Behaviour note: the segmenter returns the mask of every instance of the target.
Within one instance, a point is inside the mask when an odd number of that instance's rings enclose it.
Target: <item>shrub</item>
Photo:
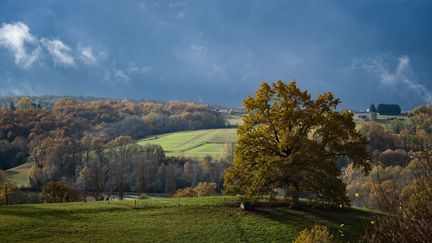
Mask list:
[[[315,226],[311,228],[307,228],[301,231],[294,241],[296,243],[327,243],[334,242],[333,236],[332,235],[329,231],[327,227],[322,225],[315,225]]]
[[[192,188],[188,187],[187,188],[179,189],[175,192],[174,197],[195,197],[196,195],[195,191]]]
[[[429,242],[432,237],[432,183],[424,179],[418,179],[412,181],[408,186],[403,189],[402,196],[401,205],[395,214],[387,215],[379,215],[376,220],[376,223],[366,235],[364,241],[367,242]]]
[[[149,197],[146,193],[142,193],[137,197],[140,199],[149,199]]]
[[[209,183],[205,182],[200,182],[196,187],[192,188],[188,187],[181,189],[179,189],[175,192],[174,197],[191,197],[200,196],[198,197],[206,196],[210,196],[215,194],[216,187],[216,183],[212,182]]]
[[[378,160],[385,166],[391,166],[395,165],[406,166],[409,162],[410,158],[407,152],[401,149],[392,150],[388,149],[387,149],[378,156]]]
[[[79,201],[79,192],[73,188],[71,184],[69,182],[65,181],[59,181],[55,182],[51,181],[46,184],[43,188],[42,193],[43,201],[46,203],[51,203],[68,202]]]
[[[204,196],[210,196],[215,194],[216,187],[216,183],[212,182],[209,183],[205,182],[200,182],[197,186],[193,188],[193,190],[199,197]]]

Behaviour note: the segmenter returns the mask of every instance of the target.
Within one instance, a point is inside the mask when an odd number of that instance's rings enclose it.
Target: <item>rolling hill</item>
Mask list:
[[[223,159],[226,155],[227,149],[229,144],[236,143],[237,139],[236,130],[235,128],[229,128],[225,129],[216,129],[200,130],[179,132],[164,134],[143,139],[138,142],[140,145],[149,144],[160,144],[168,156],[181,156],[190,157],[198,159],[202,159],[207,155],[209,155],[216,159]]]

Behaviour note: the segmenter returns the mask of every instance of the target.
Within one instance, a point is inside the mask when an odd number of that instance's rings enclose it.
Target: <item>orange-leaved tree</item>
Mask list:
[[[352,114],[348,111],[337,112],[336,108],[340,101],[334,97],[332,93],[323,93],[314,100],[307,91],[301,91],[294,80],[287,84],[281,81],[270,84],[263,82],[257,92],[255,97],[248,96],[244,102],[245,112],[242,125],[237,130],[239,139],[237,144],[233,168],[227,170],[225,178],[225,188],[228,193],[241,195],[246,201],[254,201],[265,195],[275,196],[277,189],[285,189],[286,195],[292,197],[292,207],[299,207],[299,194],[303,193],[314,199],[335,205],[348,204],[348,199],[345,194],[345,186],[340,178],[340,171],[336,166],[336,161],[340,158],[347,158],[351,160],[358,166],[362,166],[365,170],[369,170],[369,161],[366,149],[366,139],[356,130]]]

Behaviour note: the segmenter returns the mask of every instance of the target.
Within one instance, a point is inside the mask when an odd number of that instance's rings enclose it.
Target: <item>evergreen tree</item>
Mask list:
[[[381,115],[400,115],[401,111],[401,109],[399,105],[395,104],[379,104],[377,108],[377,112]]]
[[[15,111],[16,109],[16,108],[13,102],[11,101],[10,100],[9,108],[10,110]]]

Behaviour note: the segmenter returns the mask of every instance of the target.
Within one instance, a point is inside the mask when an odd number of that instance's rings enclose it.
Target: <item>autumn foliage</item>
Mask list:
[[[78,201],[80,200],[80,196],[78,191],[69,183],[65,181],[57,181],[55,182],[51,181],[46,184],[43,188],[42,193],[43,201],[47,203],[54,203],[69,202]]]
[[[356,130],[352,114],[348,111],[337,112],[336,107],[341,102],[330,93],[321,94],[314,100],[307,91],[301,91],[293,80],[289,83],[278,81],[272,84],[262,83],[255,97],[249,97],[243,102],[246,110],[242,125],[238,129],[238,143],[233,167],[227,170],[225,180],[225,189],[232,194],[240,194],[247,200],[255,200],[265,195],[273,196],[278,188],[283,188],[292,198],[292,206],[298,206],[298,198],[300,193],[306,193],[312,199],[336,205],[349,203],[348,199],[345,194],[345,186],[339,178],[340,172],[336,165],[337,158],[348,158],[365,169],[369,168],[368,156],[365,149],[366,141]]]
[[[197,197],[207,196],[211,196],[215,194],[216,192],[216,183],[212,182],[209,183],[205,182],[199,182],[198,185],[193,188],[188,187],[181,189],[177,190],[175,194],[174,193],[174,197],[192,197],[199,196]]]

